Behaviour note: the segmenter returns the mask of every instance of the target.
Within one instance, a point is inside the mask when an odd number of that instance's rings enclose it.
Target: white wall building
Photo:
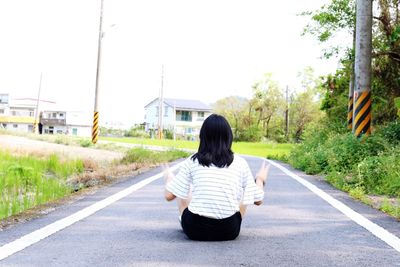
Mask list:
[[[93,114],[79,111],[67,111],[66,117],[67,133],[67,134],[80,136],[91,137],[92,132],[92,128]]]
[[[65,134],[67,129],[66,122],[66,112],[62,111],[43,111],[41,114],[40,122],[42,127],[41,132],[43,134]]]
[[[37,99],[31,98],[11,98],[8,93],[0,94],[0,128],[14,131],[29,132],[33,132],[35,121],[38,125],[39,131],[42,134],[63,134],[83,136],[91,136],[92,120],[92,115],[77,111],[62,111],[58,110],[56,103],[52,101],[42,100],[39,101],[39,105]],[[36,122],[36,112],[38,106],[39,108],[39,114]]]
[[[43,111],[41,117],[40,121],[42,125],[42,134],[62,134],[80,136],[91,136],[91,119],[90,115],[82,112],[76,111]]]
[[[13,131],[32,132],[35,123],[36,115],[36,111],[38,103],[37,99],[29,98],[18,98],[14,99],[9,96],[9,94],[0,94],[0,128],[1,128]],[[55,105],[55,102],[43,100],[40,100],[39,105],[39,109],[49,107]]]
[[[162,112],[162,128],[174,132],[177,136],[188,137],[198,137],[200,129],[204,120],[210,115],[212,114],[212,108],[198,100],[194,100],[174,99],[166,98],[163,99]],[[159,98],[157,98],[145,106],[145,131],[155,131],[158,129],[159,117]]]

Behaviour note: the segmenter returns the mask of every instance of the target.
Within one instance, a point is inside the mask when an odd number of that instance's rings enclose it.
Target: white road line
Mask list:
[[[300,183],[314,193],[355,222],[366,229],[374,235],[380,239],[399,252],[400,252],[400,239],[396,236],[385,229],[374,223],[369,220],[360,214],[350,208],[341,202],[335,199],[314,185],[297,175],[287,169],[281,165],[272,161],[266,160],[271,164],[278,168],[286,174]]]
[[[104,208],[125,197],[152,182],[162,177],[164,173],[160,173],[155,175],[133,185],[100,201],[95,203],[90,206],[83,209],[69,216],[59,220],[24,236],[0,247],[0,261],[18,252],[67,227],[87,217]],[[176,170],[182,163],[173,166],[169,169],[172,171]]]

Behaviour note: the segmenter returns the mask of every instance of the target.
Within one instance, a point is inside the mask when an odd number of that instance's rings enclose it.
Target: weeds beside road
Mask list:
[[[30,156],[17,156],[13,155],[8,152],[0,151],[0,189],[1,193],[0,210],[0,219],[17,214],[25,210],[48,202],[63,197],[71,192],[71,185],[67,184],[67,179],[72,175],[79,174],[84,171],[84,165],[82,160],[69,160],[61,161],[59,157],[55,154],[43,159]]]
[[[111,147],[118,151],[111,151],[82,147],[71,145],[64,145],[47,143],[16,136],[0,135],[0,220],[9,217],[38,206],[61,199],[85,188],[109,183],[157,165],[163,162],[172,161],[189,155],[185,152],[173,150],[156,152],[138,148],[131,149],[107,144],[103,146]],[[72,145],[74,139],[62,136],[65,141]]]
[[[326,180],[334,186],[349,193],[352,197],[392,215],[400,220],[400,125],[397,121],[386,126],[376,130],[374,134],[368,137],[358,138],[354,137],[352,133],[347,132],[339,133],[327,126],[323,127],[310,128],[305,135],[305,141],[294,149],[289,158],[289,163],[296,168],[304,171],[309,174],[322,174],[326,176]]]

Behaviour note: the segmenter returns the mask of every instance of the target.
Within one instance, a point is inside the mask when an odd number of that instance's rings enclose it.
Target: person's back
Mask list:
[[[232,133],[228,122],[221,116],[213,114],[204,121],[200,134],[200,143],[198,152],[184,162],[175,178],[169,173],[166,188],[166,199],[171,200],[177,197],[182,219],[181,223],[184,231],[190,239],[201,240],[231,240],[236,238],[240,231],[241,221],[247,204],[261,204],[264,194],[262,189],[266,176],[267,170],[264,164],[258,176],[257,186],[246,161],[231,151]]]

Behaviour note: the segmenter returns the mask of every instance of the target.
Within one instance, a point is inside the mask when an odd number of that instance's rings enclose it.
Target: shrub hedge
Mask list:
[[[368,137],[356,138],[349,132],[338,132],[332,129],[333,125],[327,125],[310,127],[307,131],[305,141],[294,148],[289,156],[289,161],[294,167],[302,170],[310,174],[325,174],[328,181],[337,187],[343,190],[348,191],[355,188],[362,189],[365,193],[382,195],[386,195],[392,197],[400,197],[400,122],[393,122],[376,130],[374,134]]]

